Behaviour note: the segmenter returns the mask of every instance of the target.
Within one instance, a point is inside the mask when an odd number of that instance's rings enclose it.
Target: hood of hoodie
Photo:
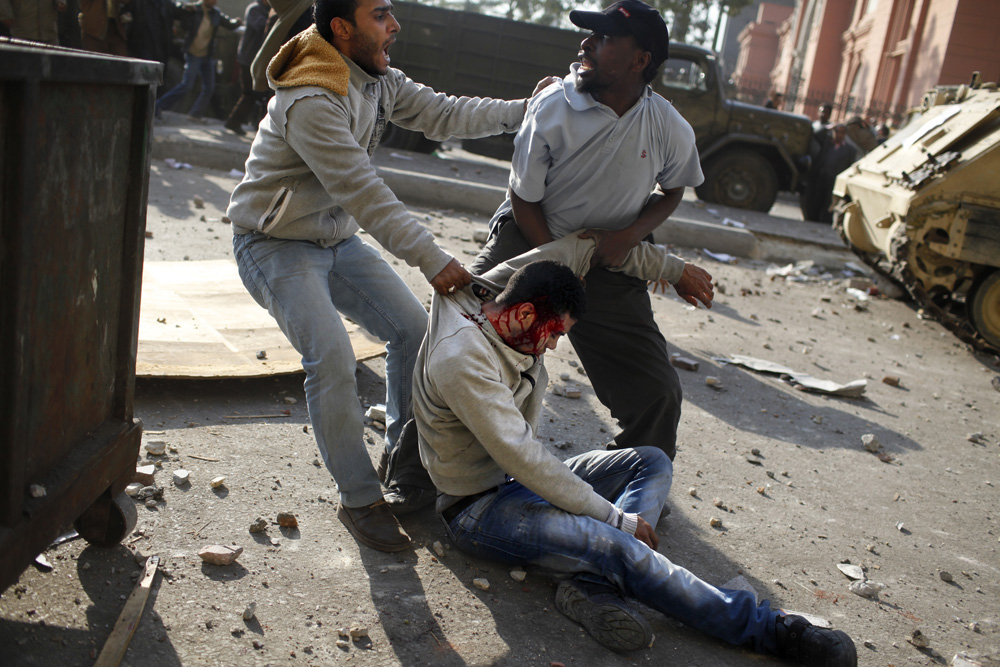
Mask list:
[[[273,89],[301,86],[318,86],[332,91],[343,96],[347,96],[350,77],[350,70],[341,53],[321,36],[314,24],[284,44],[267,66],[267,78]]]

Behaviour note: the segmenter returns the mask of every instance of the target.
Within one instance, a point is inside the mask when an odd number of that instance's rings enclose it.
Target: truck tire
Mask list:
[[[768,212],[776,200],[778,188],[777,176],[773,167],[767,159],[757,153],[747,150],[735,150],[712,158],[705,171],[705,182],[696,188],[697,195],[704,201],[739,208]]]
[[[379,145],[391,148],[429,154],[438,148],[439,142],[428,139],[421,133],[403,129],[391,123],[387,123]]]
[[[971,305],[969,309],[969,315],[973,325],[978,333],[994,348],[1000,350],[1000,270],[994,270],[982,279],[978,281],[971,294]]]

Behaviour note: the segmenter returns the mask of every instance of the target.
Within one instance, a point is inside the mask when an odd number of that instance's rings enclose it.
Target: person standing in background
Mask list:
[[[181,82],[157,101],[155,114],[159,118],[163,109],[171,107],[191,90],[200,78],[201,89],[189,112],[190,117],[199,118],[212,95],[215,87],[216,63],[214,52],[217,31],[220,25],[230,30],[234,30],[243,24],[241,20],[231,18],[216,8],[217,0],[202,0],[196,3],[175,5],[172,16],[180,20],[184,31],[184,49],[185,66]]]
[[[245,30],[240,39],[237,52],[237,65],[241,94],[225,123],[225,127],[239,136],[245,135],[242,125],[248,121],[249,115],[259,95],[254,92],[251,74],[251,65],[264,40],[266,33],[266,25],[270,8],[269,0],[258,0],[247,7],[244,18]]]

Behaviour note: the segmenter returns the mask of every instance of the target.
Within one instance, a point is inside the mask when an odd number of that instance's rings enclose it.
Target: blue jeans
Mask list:
[[[363,414],[355,381],[356,361],[352,345],[341,318],[341,313],[386,343],[386,378],[387,448],[394,447],[411,406],[413,368],[426,328],[427,312],[398,275],[374,248],[355,236],[327,249],[308,241],[274,239],[259,233],[234,236],[234,251],[242,281],[257,303],[268,310],[300,355],[306,375],[304,386],[312,426],[323,460],[338,485],[342,503],[349,508],[368,505],[382,498],[381,487],[363,441]]]
[[[738,647],[749,642],[760,652],[775,650],[775,613],[764,600],[758,607],[751,592],[715,588],[628,534],[601,521],[560,510],[514,480],[462,510],[446,527],[460,549],[481,558],[521,565],[531,565],[593,581],[611,583],[623,596],[632,598],[683,623]],[[597,492],[624,511],[637,513],[655,527],[671,487],[672,463],[662,450],[651,446],[611,451],[592,451],[570,459],[565,463]]]
[[[200,57],[184,53],[185,63],[181,82],[156,101],[155,110],[158,115],[165,108],[169,108],[191,90],[199,78],[201,79],[201,89],[189,112],[190,116],[201,116],[214,91],[215,83],[215,59],[207,56]]]

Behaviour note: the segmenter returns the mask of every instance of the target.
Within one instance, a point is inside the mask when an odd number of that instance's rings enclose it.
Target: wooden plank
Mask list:
[[[301,358],[284,336],[271,316],[252,299],[240,280],[235,262],[231,260],[148,262],[144,264],[136,374],[141,377],[199,378],[256,377],[301,372]],[[384,354],[384,344],[353,323],[344,320],[357,360],[362,361]],[[266,359],[257,359],[258,350],[266,351]]]
[[[115,625],[93,667],[117,667],[124,656],[130,641],[138,625],[151,589],[159,561],[159,555],[153,555],[147,559],[143,575],[126,601],[122,611]]]

